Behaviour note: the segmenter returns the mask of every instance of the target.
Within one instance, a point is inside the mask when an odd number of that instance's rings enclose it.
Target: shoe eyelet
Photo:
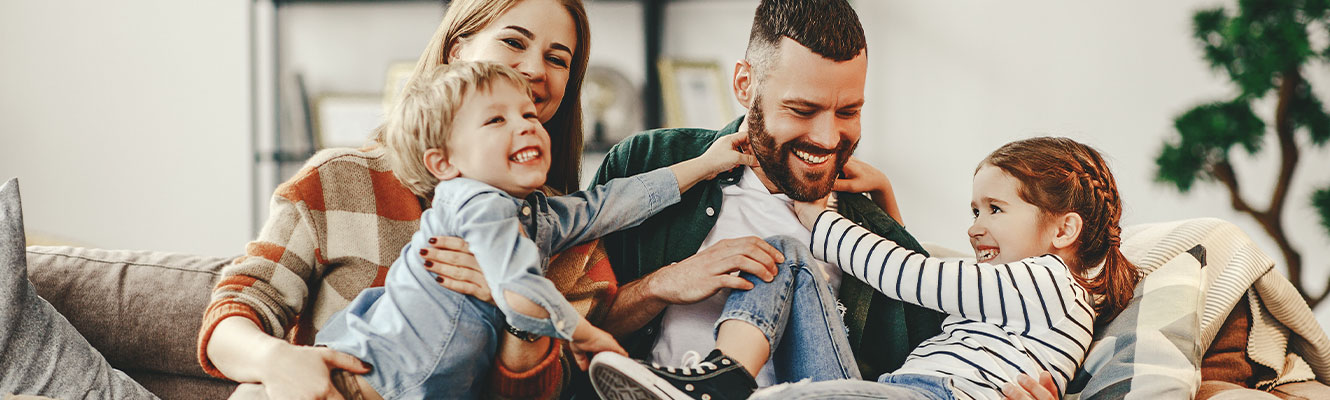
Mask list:
[[[729,359],[724,359],[720,361],[722,362],[722,364],[726,365],[730,365],[731,363]]]
[[[712,397],[708,394],[704,394],[701,396],[701,400],[710,400],[711,398]]]
[[[688,391],[692,391],[694,390],[694,386],[691,384],[686,384],[685,386],[685,390]]]

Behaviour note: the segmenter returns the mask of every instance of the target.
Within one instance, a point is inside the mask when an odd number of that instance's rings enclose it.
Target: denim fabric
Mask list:
[[[39,296],[28,279],[23,220],[17,180],[12,179],[0,186],[0,398],[10,394],[36,395],[66,399],[153,399],[158,398],[122,372],[111,367],[100,353],[50,304]]]
[[[784,236],[772,236],[765,240],[785,255],[785,261],[778,265],[778,272],[772,282],[765,282],[750,273],[742,275],[755,285],[753,289],[732,291],[716,324],[716,330],[726,320],[740,320],[752,324],[766,335],[771,346],[770,354],[777,382],[794,382],[806,379],[817,381],[840,379],[860,379],[859,371],[848,341],[847,331],[836,307],[836,300],[820,271],[809,265],[813,258],[807,246],[795,239]]]
[[[546,197],[538,192],[522,201],[477,181],[461,178],[442,182],[437,188],[432,208],[422,214],[421,227],[387,273],[384,287],[363,290],[349,305],[334,315],[316,336],[316,342],[357,357],[375,367],[365,378],[385,398],[418,398],[443,395],[474,399],[497,349],[498,335],[505,322],[524,331],[568,340],[581,317],[543,274],[548,256],[577,244],[638,223],[679,199],[678,183],[671,170],[661,169],[565,196]],[[428,238],[436,236],[459,236],[466,240],[490,285],[497,307],[439,286],[424,265],[418,250],[429,247]],[[504,290],[519,294],[549,310],[550,318],[543,320],[505,311]]]
[[[817,382],[803,382],[774,386],[757,391],[749,399],[881,399],[904,400],[954,400],[949,378],[912,374],[903,374],[897,375],[887,374],[880,377],[878,382],[855,380],[844,380]]]

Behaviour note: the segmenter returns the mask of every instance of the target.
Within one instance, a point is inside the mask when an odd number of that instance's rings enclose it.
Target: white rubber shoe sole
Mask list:
[[[692,397],[679,390],[667,381],[636,361],[618,354],[609,352],[602,352],[593,357],[588,371],[592,384],[600,398],[607,400],[692,400]]]

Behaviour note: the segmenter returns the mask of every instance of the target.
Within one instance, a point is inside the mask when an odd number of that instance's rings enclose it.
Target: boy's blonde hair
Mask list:
[[[531,97],[531,92],[528,81],[512,68],[504,65],[486,62],[455,62],[448,65],[441,65],[428,69],[417,79],[413,79],[403,89],[398,101],[393,107],[381,129],[381,133],[395,176],[417,196],[430,197],[439,180],[426,168],[423,157],[428,149],[441,149],[447,157],[449,153],[446,144],[452,133],[452,123],[461,104],[473,93],[488,90],[494,85],[500,83],[512,84]]]

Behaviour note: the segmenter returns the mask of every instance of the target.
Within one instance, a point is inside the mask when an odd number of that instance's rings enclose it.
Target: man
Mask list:
[[[682,201],[636,227],[606,237],[603,241],[622,287],[614,306],[619,327],[640,328],[622,342],[633,357],[676,366],[689,351],[704,354],[714,347],[713,328],[729,289],[747,290],[752,284],[730,273],[740,270],[770,281],[779,252],[759,238],[780,234],[806,240],[810,235],[788,206],[794,200],[809,201],[827,196],[859,140],[867,61],[866,40],[855,11],[843,0],[767,0],[758,6],[745,58],[736,64],[732,89],[748,114],[718,131],[698,129],[664,129],[639,134],[613,148],[596,176],[596,183],[644,172],[696,156],[722,135],[744,131],[761,168],[741,168],[698,185],[682,195]],[[856,279],[841,280],[838,267],[821,266],[844,307],[851,345],[862,376],[871,377],[896,369],[914,346],[939,332],[941,314],[886,298]],[[916,251],[922,251],[915,239],[868,198],[858,194],[838,193],[840,212],[864,227]],[[759,385],[771,385],[780,379],[769,366],[756,378]]]

